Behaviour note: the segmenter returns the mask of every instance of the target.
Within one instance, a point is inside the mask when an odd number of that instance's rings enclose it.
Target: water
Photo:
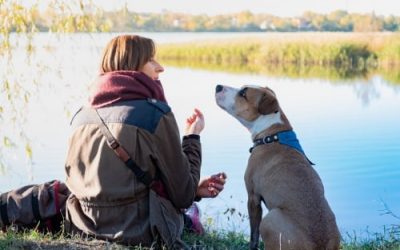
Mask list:
[[[308,157],[316,164],[315,168],[320,175],[325,187],[326,196],[336,216],[340,230],[363,235],[367,232],[382,232],[385,225],[400,224],[399,219],[384,214],[388,209],[400,216],[400,136],[399,130],[400,86],[386,81],[379,74],[366,79],[331,81],[322,79],[307,79],[283,77],[276,77],[247,73],[215,72],[185,68],[166,67],[166,71],[161,76],[167,98],[176,116],[179,127],[183,129],[184,120],[191,112],[194,107],[200,108],[206,116],[206,128],[202,134],[203,154],[202,174],[207,175],[224,170],[229,176],[224,192],[215,199],[204,199],[200,203],[203,219],[212,227],[249,232],[246,203],[247,199],[243,178],[251,144],[250,135],[239,123],[219,108],[214,101],[215,84],[224,84],[238,87],[244,84],[255,84],[271,87],[276,92],[282,107],[292,124]],[[0,193],[27,184],[44,182],[53,179],[64,179],[63,167],[68,137],[70,133],[69,121],[74,112],[87,98],[88,85],[96,75],[101,50],[113,34],[85,35],[79,34],[58,37],[51,35],[39,34],[33,41],[38,45],[34,56],[26,57],[21,39],[13,38],[21,44],[16,50],[12,61],[1,58],[0,64],[1,80],[8,79],[10,84],[1,86],[0,103]],[[146,35],[154,39],[157,43],[183,41],[197,39],[241,35],[237,34],[150,33]]]

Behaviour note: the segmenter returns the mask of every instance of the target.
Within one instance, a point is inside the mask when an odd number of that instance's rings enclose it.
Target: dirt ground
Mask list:
[[[141,249],[139,248],[130,248],[126,246],[120,245],[99,240],[82,241],[69,239],[64,240],[48,240],[44,241],[24,240],[16,240],[9,244],[5,245],[0,245],[0,249],[21,249],[38,250],[36,249],[55,250],[69,249],[76,250],[82,250],[95,249],[93,250],[102,249]]]

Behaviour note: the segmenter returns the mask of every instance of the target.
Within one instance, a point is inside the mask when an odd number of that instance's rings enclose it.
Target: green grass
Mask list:
[[[345,79],[357,77],[368,77],[378,71],[383,73],[384,78],[395,83],[400,83],[400,38],[400,34],[392,33],[291,33],[279,33],[273,35],[269,34],[266,38],[252,37],[245,39],[212,40],[197,42],[162,44],[158,46],[157,58],[163,63],[174,66],[241,72],[253,72],[271,75],[281,75],[297,77],[320,77],[332,79]]]
[[[400,250],[400,225],[395,225],[388,228],[383,228],[383,232],[377,233],[368,233],[367,231],[367,236],[361,238],[354,233],[353,234],[347,233],[346,240],[342,242],[342,248],[348,250],[359,250],[357,249],[370,250],[381,249]]]
[[[130,246],[130,247],[104,241],[77,237],[67,237],[61,234],[56,235],[44,234],[39,233],[33,230],[18,233],[11,231],[0,233],[0,249],[91,249],[127,249],[144,250],[149,249],[138,246]],[[208,230],[206,234],[201,236],[185,233],[183,236],[184,241],[193,249],[233,249],[237,250],[244,249],[248,249],[248,237],[242,233],[223,231]],[[349,234],[345,235],[346,240],[342,240],[341,249],[348,250],[370,250],[381,249],[400,250],[400,226],[394,226],[384,229],[383,233],[369,233],[367,238],[361,238],[355,234]],[[260,246],[262,250],[262,241]]]
[[[381,65],[400,65],[400,34],[391,33],[299,33],[296,35],[283,33],[263,38],[256,37],[244,39],[212,40],[199,42],[164,44],[158,45],[158,52],[157,56],[162,59],[189,60],[222,63],[274,63],[276,64],[287,63],[299,65],[319,65],[324,66],[328,65],[362,67]]]
[[[32,230],[22,232],[15,232],[9,231],[5,233],[0,233],[0,250],[5,249],[131,249],[144,250],[149,248],[137,246],[126,246],[99,240],[89,239],[88,238],[84,239],[74,236],[75,237],[68,237],[61,235],[42,234]],[[242,234],[231,232],[221,232],[213,231],[201,236],[185,233],[183,237],[184,241],[193,249],[248,249],[248,241],[244,234]]]
[[[4,233],[0,233],[0,250],[11,249],[50,249],[54,250],[63,249],[74,249],[78,250],[95,249],[133,249],[137,250],[146,249],[139,246],[135,246],[129,247],[105,241],[87,238],[83,238],[76,236],[65,236],[61,234],[56,235],[39,233],[34,230],[27,230],[29,231],[19,232],[8,231]]]
[[[184,241],[190,246],[195,249],[248,249],[249,240],[247,236],[242,233],[231,232],[227,231],[217,231],[213,230],[208,232],[204,235],[200,236],[186,233],[183,237]]]

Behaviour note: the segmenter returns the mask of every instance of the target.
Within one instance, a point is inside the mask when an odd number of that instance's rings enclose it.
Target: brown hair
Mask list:
[[[121,35],[112,39],[107,45],[103,53],[101,63],[100,69],[100,73],[104,73],[113,71],[126,70],[131,70],[135,71],[139,70],[149,61],[154,57],[155,53],[155,47],[154,43],[151,39],[143,37],[136,35]]]

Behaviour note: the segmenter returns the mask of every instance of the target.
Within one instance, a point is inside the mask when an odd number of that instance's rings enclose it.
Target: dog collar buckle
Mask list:
[[[262,139],[262,143],[260,144],[266,144],[274,142],[279,141],[279,138],[277,134],[271,136],[267,136]]]
[[[267,136],[262,139],[263,144],[266,144],[271,142],[271,137],[269,136]]]
[[[251,153],[254,147],[265,144],[274,143],[272,142],[277,142],[279,141],[279,137],[278,134],[273,134],[275,135],[267,136],[266,136],[262,138],[255,140],[254,139],[254,143],[253,147],[250,148],[249,151]]]

